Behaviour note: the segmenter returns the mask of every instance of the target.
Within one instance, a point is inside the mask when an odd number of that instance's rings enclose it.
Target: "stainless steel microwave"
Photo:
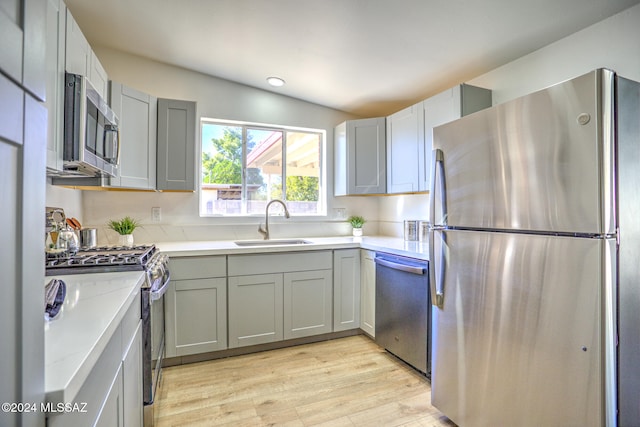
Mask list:
[[[116,177],[118,173],[120,146],[118,119],[106,102],[84,76],[76,74],[65,73],[64,119],[64,134],[63,167],[65,175]]]

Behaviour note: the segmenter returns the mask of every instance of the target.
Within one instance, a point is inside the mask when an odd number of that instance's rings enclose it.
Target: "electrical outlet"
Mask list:
[[[341,220],[346,220],[347,216],[346,215],[346,208],[334,208],[333,211],[334,216],[333,214],[334,219]]]
[[[151,218],[153,223],[160,223],[161,221],[161,208],[159,207],[152,207]]]

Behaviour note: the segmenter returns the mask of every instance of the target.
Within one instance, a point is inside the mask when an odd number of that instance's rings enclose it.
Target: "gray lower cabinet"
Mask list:
[[[229,279],[229,292],[228,306],[229,314],[229,347],[234,348],[320,334],[332,331],[332,304],[333,284],[331,272],[332,266],[332,251],[310,251],[309,252],[266,254],[232,255],[228,257]]]
[[[157,190],[196,191],[196,139],[196,102],[166,99],[158,99],[157,142],[157,177],[156,186]]]
[[[47,421],[47,427],[123,426],[128,427],[142,427],[142,350],[140,293],[131,304],[113,335],[102,352],[74,399],[66,404],[87,404],[81,411],[49,413]]]
[[[284,339],[290,339],[332,332],[333,285],[332,278],[332,269],[288,273],[284,273]]]
[[[122,427],[125,425],[123,416],[124,410],[124,400],[122,384],[123,373],[122,367],[119,366],[117,373],[110,388],[94,426],[95,427]]]
[[[375,337],[375,293],[376,289],[375,276],[375,252],[363,249],[360,252],[361,257],[360,266],[361,307],[360,328],[371,337]]]
[[[357,328],[360,326],[360,249],[343,249],[334,251],[333,259],[334,291],[334,299],[333,303],[334,309],[333,329],[335,332]]]
[[[142,383],[141,379],[143,375],[142,354],[142,349],[143,345],[142,338],[142,322],[139,321],[134,335],[125,351],[122,363],[122,372],[123,394],[124,398],[123,405],[123,422],[125,427],[143,427],[143,397]]]
[[[170,258],[171,281],[165,297],[165,319],[166,357],[182,356],[227,349],[227,301],[226,256],[197,256],[193,257]]]
[[[261,274],[259,275],[229,277],[229,347],[234,348],[283,340],[283,274]]]

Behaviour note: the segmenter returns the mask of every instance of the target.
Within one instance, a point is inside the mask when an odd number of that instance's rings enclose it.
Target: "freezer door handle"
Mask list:
[[[447,220],[446,196],[446,192],[444,168],[444,155],[442,150],[438,149],[434,149],[432,153],[431,180],[430,185],[430,214],[429,212],[431,226],[436,225],[435,219],[436,203],[438,196],[440,200],[441,218],[441,222],[437,225],[445,225]],[[439,192],[436,192],[436,183],[438,175],[440,178]]]
[[[431,301],[433,305],[441,309],[443,308],[444,298],[444,272],[443,268],[444,264],[444,257],[445,253],[443,244],[439,262],[435,256],[435,233],[439,231],[430,228],[428,233],[429,247],[429,252],[431,259],[431,267],[429,270],[429,283],[431,295]],[[439,267],[439,274],[436,276],[436,271]]]

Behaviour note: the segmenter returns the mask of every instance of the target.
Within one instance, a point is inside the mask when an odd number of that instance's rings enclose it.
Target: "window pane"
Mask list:
[[[201,212],[205,214],[242,214],[242,127],[219,125],[207,123],[202,124],[202,175]]]
[[[319,209],[320,183],[320,152],[321,144],[320,135],[315,133],[295,132],[287,132],[286,139],[286,179],[285,183],[287,204],[291,213],[306,214],[317,214]]]
[[[247,184],[247,213],[264,213],[267,202],[273,199],[282,199],[282,177],[283,131],[247,128],[247,172],[246,176]],[[272,212],[278,212],[275,205]]]

